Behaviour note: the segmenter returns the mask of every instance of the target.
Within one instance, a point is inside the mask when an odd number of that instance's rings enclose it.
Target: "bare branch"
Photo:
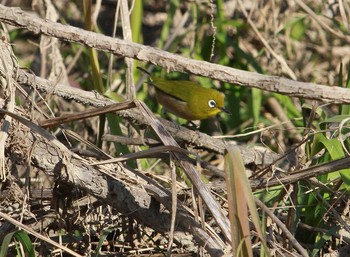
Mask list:
[[[60,83],[57,85],[51,81],[36,76],[19,69],[17,75],[18,75],[17,80],[20,84],[29,86],[42,92],[44,92],[59,96],[67,100],[73,100],[79,103],[90,105],[97,107],[105,106],[116,103],[94,92],[90,92],[86,91],[66,85]],[[206,134],[191,130],[164,119],[160,118],[161,122],[177,142],[185,143],[193,145],[199,148],[218,153],[223,155],[224,149],[224,140],[214,138]],[[244,163],[247,164],[253,163],[256,165],[268,165],[275,161],[278,157],[278,155],[266,150],[266,148],[239,146],[241,152],[244,159]],[[117,112],[120,116],[127,119],[135,124],[143,126],[147,126],[149,125],[142,114],[137,110],[130,109]]]
[[[153,191],[153,195],[167,206],[171,201],[170,192],[163,188],[160,191],[159,186],[152,185],[152,181],[142,174],[133,174],[119,163],[115,165],[95,168],[89,165],[87,161],[72,153],[63,145],[49,133],[28,120],[20,116],[2,109],[0,109],[1,112],[6,114],[17,120],[12,125],[24,131],[30,128],[32,133],[26,133],[18,134],[12,140],[21,140],[25,149],[31,152],[31,158],[33,165],[42,170],[47,174],[55,175],[59,181],[82,189],[103,202],[116,208],[122,213],[126,215],[131,216],[156,230],[164,233],[168,232],[170,224],[170,214],[161,212],[155,206],[151,205],[152,200],[150,195],[145,192],[144,186],[139,183],[144,179],[149,191]],[[180,202],[177,215],[181,227],[176,228],[178,232],[187,231],[191,233],[197,241],[205,247],[207,251],[217,256],[223,256],[222,246],[208,235],[182,206]],[[131,178],[140,175],[139,179],[135,179],[134,183],[130,183]],[[11,153],[11,142],[8,142],[7,149]],[[28,156],[27,152],[23,151],[23,156]],[[157,192],[162,194],[157,195]]]
[[[39,34],[39,33],[59,38],[63,40],[81,44],[118,55],[152,63],[165,68],[169,71],[177,71],[186,72],[238,85],[258,88],[267,91],[274,92],[291,96],[317,100],[326,102],[341,103],[350,103],[350,90],[338,87],[332,87],[310,83],[306,83],[275,76],[268,76],[252,72],[245,71],[207,62],[194,60],[170,53],[154,48],[106,36],[74,27],[42,19],[29,14],[18,8],[11,8],[0,5],[0,21],[9,24],[26,29],[34,33]]]

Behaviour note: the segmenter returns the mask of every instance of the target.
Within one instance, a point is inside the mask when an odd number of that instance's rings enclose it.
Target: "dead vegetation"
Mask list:
[[[350,60],[349,41],[350,4],[345,1],[214,1],[128,1],[98,1],[89,9],[91,1],[36,1],[27,3],[12,1],[0,6],[1,35],[0,48],[0,110],[1,116],[0,153],[0,239],[2,250],[8,246],[11,256],[26,249],[16,249],[16,241],[6,241],[6,236],[20,229],[27,234],[37,256],[207,256],[229,256],[243,254],[258,256],[311,256],[332,254],[343,256],[350,239],[348,221],[349,199],[348,119],[350,98],[348,65]],[[215,87],[226,94],[227,106],[234,115],[202,122],[200,132],[158,117],[158,108],[143,77],[133,68],[147,63],[162,67],[154,71],[157,75],[178,79],[186,75],[171,72],[180,71],[209,78],[195,78],[204,86]],[[224,174],[229,174],[230,150],[236,144],[241,154],[246,169],[240,173],[247,175],[256,200],[249,200],[240,177],[230,185]],[[241,241],[232,239],[239,229],[230,230],[230,225],[242,226],[243,249],[240,254],[236,247]],[[251,206],[256,204],[264,238],[254,222],[254,211]],[[228,213],[236,203],[238,219],[229,221]],[[234,200],[227,202],[227,187],[231,188]],[[248,234],[244,234],[244,224],[248,225]],[[269,253],[263,253],[265,241]],[[113,23],[117,15],[119,24]]]

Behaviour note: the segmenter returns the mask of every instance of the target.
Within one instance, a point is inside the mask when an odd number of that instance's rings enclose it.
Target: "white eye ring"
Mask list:
[[[211,100],[208,101],[208,105],[210,108],[214,108],[216,106],[216,102],[215,101],[211,99]]]

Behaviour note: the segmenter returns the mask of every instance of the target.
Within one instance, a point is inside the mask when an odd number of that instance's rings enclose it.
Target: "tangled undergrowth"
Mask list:
[[[348,125],[350,112],[349,32],[350,4],[346,1],[303,1],[299,0],[261,1],[220,0],[212,1],[147,0],[143,1],[66,1],[7,1],[0,6],[1,36],[0,95],[1,99],[0,172],[1,185],[0,204],[0,256],[144,256],[345,256],[350,241],[348,189],[350,185]],[[225,107],[232,113],[194,123],[194,128],[188,128],[185,120],[163,113],[154,96],[154,89],[146,76],[140,73],[137,66],[147,69],[154,76],[172,80],[195,80],[204,87],[216,89],[225,94]]]

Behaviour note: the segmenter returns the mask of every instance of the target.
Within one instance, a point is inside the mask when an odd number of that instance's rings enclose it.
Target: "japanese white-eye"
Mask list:
[[[139,67],[136,67],[150,76],[151,83],[149,83],[155,87],[157,101],[170,112],[181,118],[189,120],[200,120],[209,118],[217,114],[222,111],[231,114],[228,110],[224,108],[224,94],[214,89],[204,88],[197,83],[192,81],[183,81],[167,80],[150,75],[147,71]]]

